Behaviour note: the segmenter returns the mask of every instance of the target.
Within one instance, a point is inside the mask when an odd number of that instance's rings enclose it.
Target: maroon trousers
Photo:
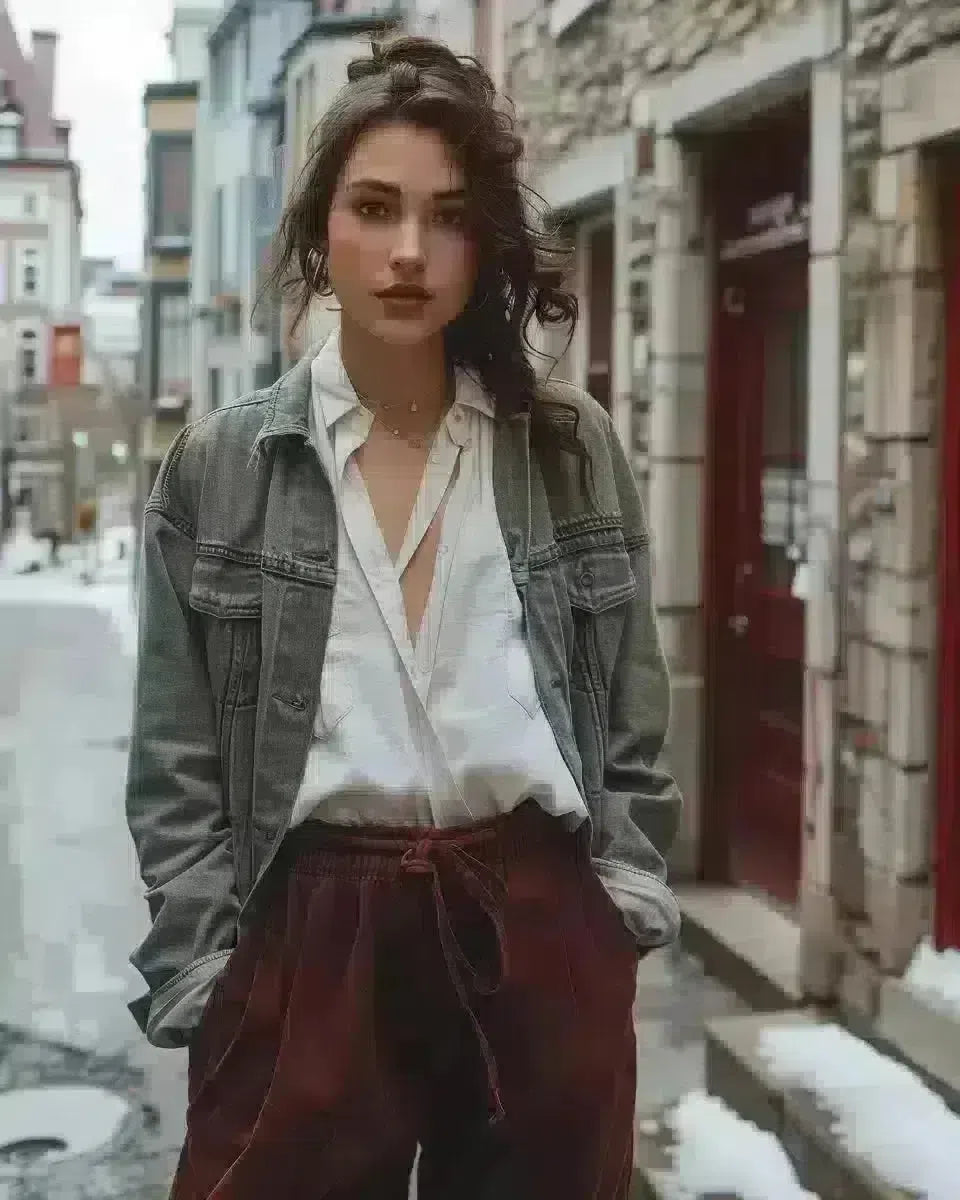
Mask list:
[[[272,891],[260,917],[243,936],[213,992],[190,1048],[187,1133],[171,1200],[406,1200],[416,1150],[419,1145],[418,1200],[625,1200],[632,1171],[636,1062],[632,1018],[638,951],[591,865],[584,836],[569,833],[531,801],[512,814],[484,824],[453,830],[346,829],[310,822],[289,834],[272,869]]]

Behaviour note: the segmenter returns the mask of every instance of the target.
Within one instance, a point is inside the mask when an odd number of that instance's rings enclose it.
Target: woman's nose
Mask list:
[[[415,219],[407,219],[400,224],[391,255],[391,260],[394,265],[413,266],[422,265],[424,258],[423,234],[419,222]]]

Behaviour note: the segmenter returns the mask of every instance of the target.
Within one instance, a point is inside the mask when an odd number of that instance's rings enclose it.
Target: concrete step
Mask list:
[[[802,1184],[823,1200],[919,1200],[916,1196],[888,1185],[876,1173],[869,1163],[845,1148],[834,1131],[834,1118],[811,1092],[787,1086],[774,1078],[758,1049],[759,1040],[766,1029],[790,1023],[814,1024],[818,1018],[807,1011],[773,1015],[765,1014],[717,1019],[707,1025],[706,1060],[707,1088],[742,1117],[776,1136],[786,1151]],[[857,1080],[851,1078],[851,1093],[857,1086]]]
[[[681,941],[685,949],[702,963],[707,973],[732,990],[754,1011],[779,1011],[799,1006],[803,1001],[800,977],[801,931],[798,924],[759,897],[733,887],[692,884],[675,888],[682,912]]]

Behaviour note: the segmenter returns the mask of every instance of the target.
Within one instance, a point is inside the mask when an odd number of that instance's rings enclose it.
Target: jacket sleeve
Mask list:
[[[626,919],[638,935],[649,944],[672,940],[679,929],[680,914],[676,899],[666,886],[665,858],[677,833],[682,799],[673,777],[659,762],[670,720],[670,683],[653,605],[649,530],[634,475],[612,423],[606,428],[609,451],[629,557],[638,588],[628,604],[608,697],[608,730],[603,779],[602,817],[594,836],[593,855],[605,883],[616,896]],[[623,851],[625,847],[638,845],[637,830],[648,850],[640,859]],[[633,870],[618,867],[628,860]]]
[[[187,1044],[215,977],[234,945],[239,906],[233,861],[232,837],[222,795],[215,708],[199,621],[188,606],[195,552],[195,533],[178,492],[175,470],[189,426],[171,447],[145,509],[139,577],[139,637],[134,712],[126,791],[126,813],[146,891],[151,928],[130,959],[144,978],[149,992],[129,1006],[151,1043],[172,1047]]]

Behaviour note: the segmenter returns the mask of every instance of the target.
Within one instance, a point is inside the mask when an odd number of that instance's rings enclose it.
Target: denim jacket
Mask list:
[[[139,583],[140,628],[135,710],[127,782],[127,817],[137,852],[153,925],[131,958],[149,987],[129,1008],[152,1044],[168,1047],[187,1045],[212,991],[263,890],[263,880],[287,829],[308,756],[336,580],[338,522],[334,493],[310,438],[309,419],[311,354],[274,384],[185,426],[169,449],[145,509]],[[669,718],[669,683],[652,605],[648,530],[632,472],[609,417],[595,401],[568,383],[551,382],[540,399],[548,416],[569,433],[570,405],[579,413],[578,435],[592,468],[553,440],[533,438],[529,413],[497,419],[494,459],[495,503],[519,596],[541,704],[590,815],[589,835],[593,864],[641,949],[668,944],[679,933],[679,907],[665,880],[664,856],[674,836],[681,802],[673,779],[657,766]]]

